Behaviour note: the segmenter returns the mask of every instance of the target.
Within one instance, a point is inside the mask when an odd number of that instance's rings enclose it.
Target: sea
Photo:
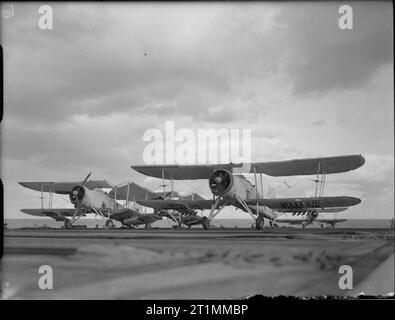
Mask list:
[[[57,222],[50,218],[33,218],[29,219],[4,219],[4,227],[8,229],[15,229],[46,228],[50,229],[55,228],[59,228],[63,226],[63,222]],[[347,221],[336,224],[336,228],[391,228],[391,219],[348,219]],[[213,227],[226,228],[254,228],[254,222],[250,219],[242,219],[229,218],[225,219],[214,219],[211,224]],[[105,219],[101,218],[81,218],[75,223],[78,225],[83,225],[89,228],[101,228],[105,223]],[[170,228],[175,226],[174,222],[167,219],[163,219],[152,224],[152,228]],[[318,224],[313,224],[306,227],[308,228],[316,228]],[[115,222],[115,225],[119,227],[121,223]],[[199,228],[199,225],[192,227],[195,228]],[[293,227],[300,228],[300,225]],[[145,228],[143,224],[140,228]]]

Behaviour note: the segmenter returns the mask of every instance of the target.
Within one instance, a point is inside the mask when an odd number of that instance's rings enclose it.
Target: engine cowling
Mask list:
[[[209,187],[212,193],[217,196],[224,196],[232,187],[234,183],[234,177],[228,170],[222,169],[216,171],[210,176],[209,181]]]
[[[70,200],[74,205],[77,204],[77,201],[82,202],[85,196],[85,190],[83,186],[77,186],[73,187],[71,192],[70,195]]]

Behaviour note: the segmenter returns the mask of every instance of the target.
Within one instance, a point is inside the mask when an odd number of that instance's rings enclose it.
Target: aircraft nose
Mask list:
[[[78,191],[76,190],[74,190],[73,193],[74,196],[77,196],[78,195]]]
[[[217,177],[213,180],[218,184],[220,184],[222,182],[222,178],[218,176],[219,177]]]

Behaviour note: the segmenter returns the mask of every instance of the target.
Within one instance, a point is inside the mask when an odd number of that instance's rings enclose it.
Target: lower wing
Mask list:
[[[123,208],[123,209],[116,211],[115,210],[112,214],[111,212],[110,218],[115,220],[122,221],[120,220],[130,219],[136,217],[137,217],[141,214],[136,211],[128,208]]]
[[[213,204],[213,200],[137,200],[138,204],[156,209],[171,210],[177,210],[182,207],[187,208],[198,210],[206,210],[211,209]],[[219,206],[229,204],[223,200],[219,202]]]
[[[161,218],[163,218],[156,214],[143,214],[136,211],[128,208],[126,208],[113,212],[110,216],[110,218],[127,224],[138,224],[151,223],[161,219]]]
[[[338,223],[347,221],[347,219],[321,219],[319,218],[315,220],[316,222],[321,223]]]
[[[67,217],[70,217],[74,215],[75,209],[71,208],[53,208],[51,209],[21,209],[21,212],[31,215],[36,216],[50,217],[56,220],[57,221],[63,221],[67,219]]]
[[[257,201],[260,206],[265,206],[277,211],[286,212],[294,212],[306,210],[310,209],[319,209],[324,210],[328,210],[328,208],[333,208],[332,211],[327,211],[328,212],[337,212],[344,211],[347,207],[357,205],[362,201],[359,199],[354,197],[340,196],[333,197],[318,197],[278,198],[269,199],[249,200],[245,200],[248,205],[257,205]],[[334,210],[340,210],[338,211],[333,211]]]

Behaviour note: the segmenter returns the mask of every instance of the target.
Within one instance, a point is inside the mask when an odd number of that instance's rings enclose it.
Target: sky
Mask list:
[[[143,153],[148,143],[142,139],[147,129],[165,129],[165,121],[173,121],[176,129],[252,129],[252,160],[256,162],[362,153],[366,160],[365,166],[351,172],[327,176],[325,195],[345,195],[362,198],[362,203],[341,214],[349,218],[391,218],[394,214],[394,154],[393,11],[391,2],[347,2],[353,8],[353,30],[343,30],[338,27],[340,2],[258,3],[48,3],[53,9],[53,30],[41,30],[38,25],[40,3],[2,3],[2,10],[12,7],[14,15],[1,19],[1,40],[4,50],[4,119],[1,125],[1,176],[4,186],[5,218],[29,218],[19,209],[40,207],[40,195],[19,185],[17,181],[79,181],[92,171],[92,179],[105,179],[115,184],[133,181],[154,190],[160,190],[161,181],[134,172],[129,166],[143,163]],[[313,196],[314,184],[311,176],[278,178],[263,176],[263,196]],[[203,196],[210,197],[207,180],[177,182],[174,187],[182,193],[199,191]],[[248,218],[247,214],[228,208],[217,217]],[[53,206],[70,207],[67,199],[56,195]]]

